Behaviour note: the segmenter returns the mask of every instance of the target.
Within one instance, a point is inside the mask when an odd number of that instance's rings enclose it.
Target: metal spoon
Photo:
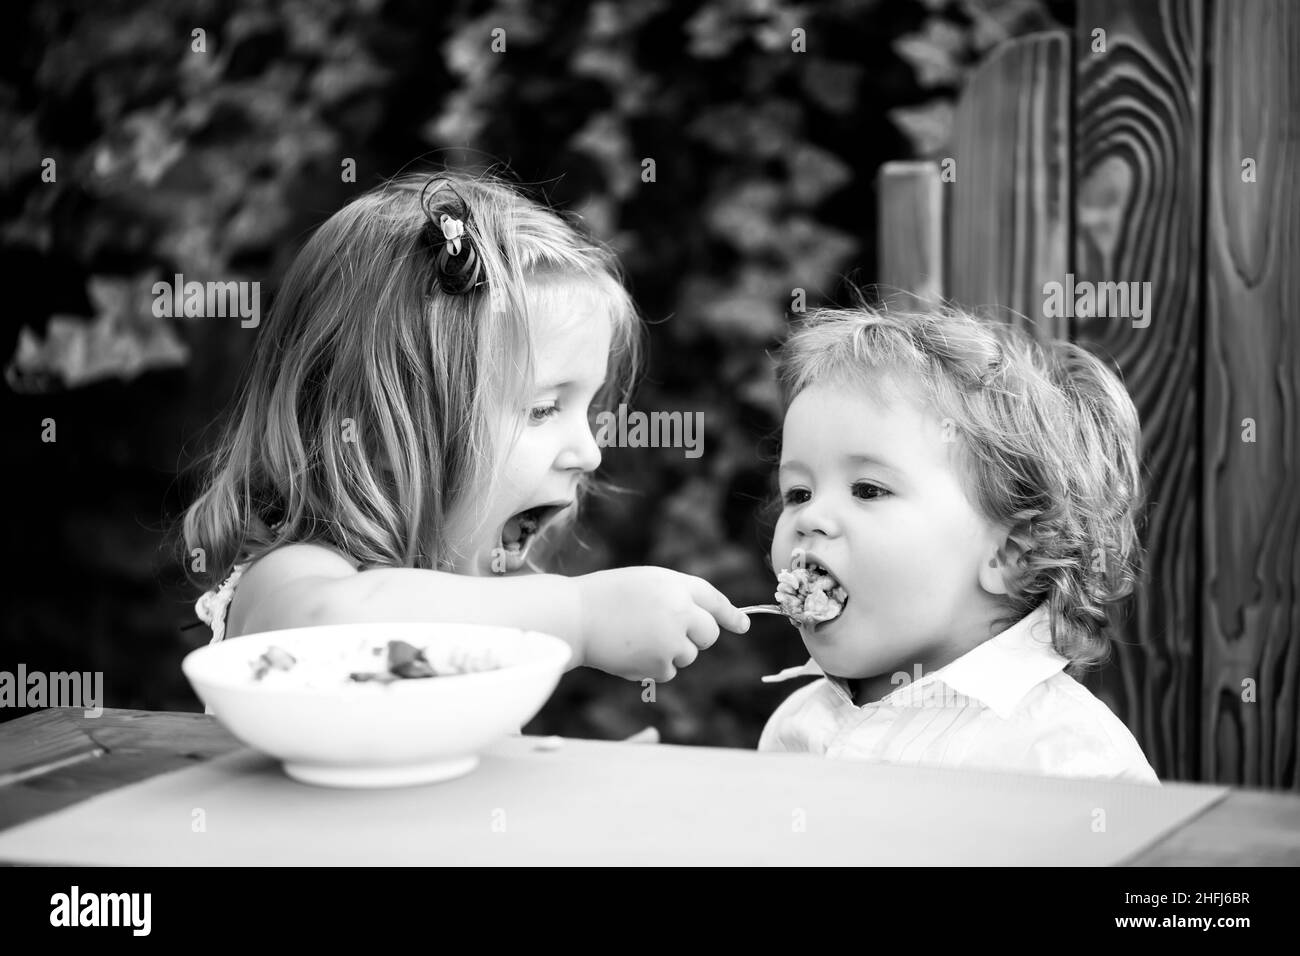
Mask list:
[[[779,614],[786,616],[784,611],[777,604],[762,604],[743,607],[738,609],[742,613],[748,614],[759,613]]]

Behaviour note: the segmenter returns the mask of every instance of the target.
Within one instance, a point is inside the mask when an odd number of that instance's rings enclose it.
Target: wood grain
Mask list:
[[[1203,8],[1202,0],[1162,0],[1137,4],[1124,0],[1081,0],[1077,13],[1075,120],[1075,280],[1150,282],[1153,300],[1145,329],[1121,318],[1075,319],[1074,339],[1119,367],[1142,421],[1149,504],[1143,543],[1148,551],[1148,578],[1128,605],[1112,613],[1112,630],[1118,633],[1112,665],[1088,684],[1129,725],[1161,778],[1199,779],[1199,523],[1201,515],[1199,373],[1201,332],[1202,112],[1204,103]],[[1106,52],[1092,53],[1092,30],[1106,30]]]
[[[1300,459],[1298,455],[1300,370],[1300,189],[1300,6],[1291,0],[1244,0],[1215,4],[1211,40],[1215,70],[1210,83],[1206,249],[1207,273],[1203,494],[1205,503],[1203,543],[1205,585],[1202,593],[1204,718],[1200,728],[1204,777],[1219,781],[1300,789]],[[1243,182],[1242,160],[1255,161],[1255,182]],[[1255,442],[1243,441],[1243,419],[1255,421]],[[1255,702],[1243,701],[1243,681],[1253,680]]]
[[[995,307],[995,313],[1044,337],[1065,337],[1065,322],[1043,317],[1043,284],[1066,276],[1070,254],[1070,37],[1062,30],[1021,37],[1000,46],[972,74],[957,106],[953,124],[957,182],[943,186],[951,194],[951,216],[949,224],[947,294],[959,304],[976,309]]]
[[[1300,797],[1256,790],[1233,789],[1226,798],[1152,846],[1125,862],[1125,866],[1296,866],[1300,861]]]
[[[0,725],[0,785],[38,773],[44,768],[57,765],[63,765],[97,756],[102,752],[99,744],[73,722],[64,710],[45,710]]]
[[[883,164],[878,177],[878,252],[880,293],[899,307],[914,308],[927,301],[937,301],[943,294],[944,189],[938,164],[927,161],[900,161]]]
[[[63,753],[71,737],[96,750],[91,759],[62,764],[42,773],[0,786],[0,829],[59,810],[93,796],[242,747],[215,719],[202,714],[168,713],[105,709],[100,718],[85,718],[80,710],[50,709],[0,725],[3,731],[27,742],[27,747],[45,754]]]

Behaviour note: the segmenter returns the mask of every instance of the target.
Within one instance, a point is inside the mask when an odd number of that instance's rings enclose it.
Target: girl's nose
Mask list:
[[[593,472],[598,468],[602,460],[600,448],[588,423],[584,419],[576,424],[557,458],[557,467],[568,470],[575,469],[585,472]]]

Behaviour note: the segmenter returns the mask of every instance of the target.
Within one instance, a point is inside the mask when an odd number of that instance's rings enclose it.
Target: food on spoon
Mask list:
[[[775,597],[783,612],[797,625],[809,625],[827,622],[836,618],[842,613],[848,598],[847,592],[830,573],[817,566],[804,566],[780,571],[778,575],[778,585]]]

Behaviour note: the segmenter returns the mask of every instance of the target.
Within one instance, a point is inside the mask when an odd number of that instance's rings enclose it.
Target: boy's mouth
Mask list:
[[[814,558],[806,557],[802,566],[780,571],[778,575],[778,585],[775,597],[782,610],[796,626],[808,626],[817,627],[838,618],[846,608],[849,598],[847,591],[830,570],[826,569]]]
[[[528,508],[514,514],[505,522],[500,533],[499,546],[493,556],[493,572],[498,573],[508,573],[520,569],[525,563],[529,549],[546,525],[569,506],[570,502],[554,502]]]

